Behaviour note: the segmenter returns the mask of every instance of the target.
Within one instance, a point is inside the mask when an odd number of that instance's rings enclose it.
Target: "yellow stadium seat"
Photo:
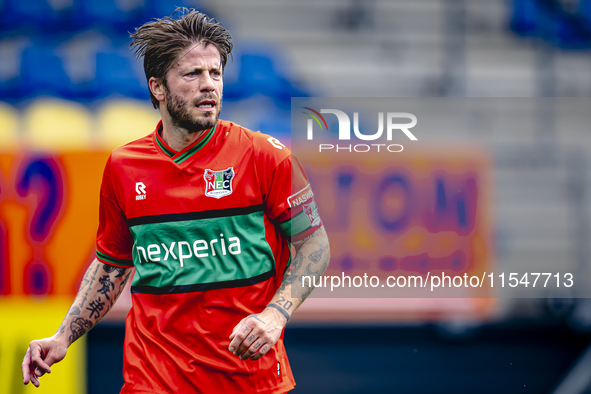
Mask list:
[[[149,102],[140,102],[129,100],[119,100],[109,102],[102,106],[98,112],[98,121],[99,139],[102,147],[111,150],[117,147],[142,137],[153,131],[160,119],[159,112],[153,109]]]
[[[0,103],[0,152],[4,152],[13,150],[18,146],[19,118],[18,112],[11,105],[1,102]]]
[[[25,110],[24,119],[26,132],[25,139],[26,145],[36,150],[57,151],[88,150],[92,148],[92,118],[88,110],[78,103],[54,99],[42,99],[33,103]]]

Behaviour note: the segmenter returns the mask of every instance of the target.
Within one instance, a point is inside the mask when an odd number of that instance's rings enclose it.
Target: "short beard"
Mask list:
[[[208,99],[214,99],[219,102],[219,106],[220,110],[215,112],[216,113],[205,112],[203,118],[193,118],[189,112],[189,107],[190,103],[180,97],[170,93],[165,82],[164,84],[167,110],[171,118],[172,125],[177,128],[184,129],[191,133],[205,130],[214,126],[217,122],[221,111],[222,101],[222,97],[217,97],[210,94],[201,95],[194,103]]]

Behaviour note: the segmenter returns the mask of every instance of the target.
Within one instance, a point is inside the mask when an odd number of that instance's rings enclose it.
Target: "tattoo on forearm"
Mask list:
[[[119,273],[114,277],[117,278],[122,277],[125,273],[127,269],[128,268],[121,267],[117,267],[107,264],[103,264],[103,267],[104,271],[110,274],[111,273],[116,271]]]
[[[94,324],[92,321],[82,318],[77,318],[72,321],[70,325],[70,329],[72,334],[70,335],[69,339],[72,343],[85,334],[88,330],[92,328]]]
[[[93,273],[90,273],[90,267],[87,272],[86,277],[90,276],[89,282],[85,293],[80,303],[79,304],[79,308],[82,308],[87,299],[90,290],[96,278],[96,274],[98,271],[99,267],[98,263]]]
[[[133,270],[129,270],[129,271],[120,285],[118,293],[114,296],[116,300],[123,291],[131,275],[132,271]]]
[[[73,306],[70,310],[69,314],[67,315],[72,316],[76,316],[80,315],[81,311],[80,310],[77,306]]]
[[[324,250],[321,245],[319,250],[314,252],[308,256],[310,260],[314,263],[318,263],[321,260]]]
[[[68,317],[69,316],[75,316],[80,315],[80,309],[76,306],[73,305],[70,309],[68,313],[64,318],[62,322],[58,331],[59,332],[63,334],[65,331],[66,324],[65,324]]]
[[[291,265],[283,280],[281,285],[278,291],[282,292],[291,284],[297,281],[300,277],[296,274],[301,267],[303,263],[303,252],[298,252],[295,257],[292,261]]]
[[[120,267],[116,267],[106,264],[101,264],[97,263],[95,268],[89,267],[85,274],[81,284],[78,303],[72,306],[57,331],[64,334],[68,326],[71,333],[69,339],[72,343],[83,335],[91,328],[105,315],[124,289],[129,278],[131,276],[132,270]],[[101,295],[87,306],[86,302],[91,291]],[[113,281],[114,278],[119,278],[125,274],[127,274],[119,285],[118,293],[114,294],[116,285]],[[101,265],[106,274],[117,273],[114,277],[110,275],[96,276]],[[75,317],[83,314],[83,309],[90,311],[89,319],[81,317]],[[92,288],[97,280],[101,287],[97,290]],[[81,295],[83,290],[85,290],[83,295]],[[110,301],[109,305],[105,301]],[[69,318],[69,316],[74,316],[74,318]]]
[[[101,298],[99,297],[98,299],[91,302],[89,306],[86,309],[91,311],[90,318],[93,319],[95,312],[97,320],[101,315],[100,311],[101,312],[102,312],[104,308],[105,302],[101,302]]]
[[[298,242],[301,243],[302,243],[306,241],[311,238],[313,238],[319,236],[319,235],[317,231],[315,232],[301,240],[301,241]]]
[[[102,288],[98,290],[99,293],[104,295],[107,300],[111,300],[112,299],[108,296],[110,292],[115,289],[115,285],[114,284],[110,279],[109,275],[104,275],[98,279],[98,281],[102,286]]]
[[[287,300],[282,296],[281,295],[279,299],[276,303],[277,305],[282,306],[285,310],[289,310],[292,306],[293,305],[291,301]]]
[[[283,306],[278,305],[274,303],[270,304],[267,306],[278,310],[286,319],[286,321],[289,321],[290,317],[289,313],[287,312]]]

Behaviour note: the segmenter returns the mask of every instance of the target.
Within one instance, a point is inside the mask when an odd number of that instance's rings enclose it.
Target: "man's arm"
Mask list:
[[[62,360],[66,355],[69,346],[88,331],[105,316],[122,292],[132,272],[132,268],[117,267],[100,262],[95,259],[86,272],[75,300],[57,332],[51,337],[31,342],[22,364],[23,382],[26,386],[30,381],[38,388],[40,384],[39,377],[51,372],[51,365]]]
[[[268,351],[278,340],[284,327],[288,320],[313,290],[313,287],[303,287],[301,276],[320,277],[327,268],[330,258],[330,254],[328,238],[323,226],[306,238],[292,244],[295,250],[295,255],[287,273],[284,277],[281,285],[266,308],[260,313],[246,317],[235,327],[230,337],[231,343],[228,349],[243,360],[250,358],[255,361],[265,355]]]

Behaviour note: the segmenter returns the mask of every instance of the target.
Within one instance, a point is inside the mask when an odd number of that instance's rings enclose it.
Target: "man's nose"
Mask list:
[[[215,88],[214,82],[209,73],[203,73],[201,79],[200,90],[203,92],[210,92],[214,90]]]

